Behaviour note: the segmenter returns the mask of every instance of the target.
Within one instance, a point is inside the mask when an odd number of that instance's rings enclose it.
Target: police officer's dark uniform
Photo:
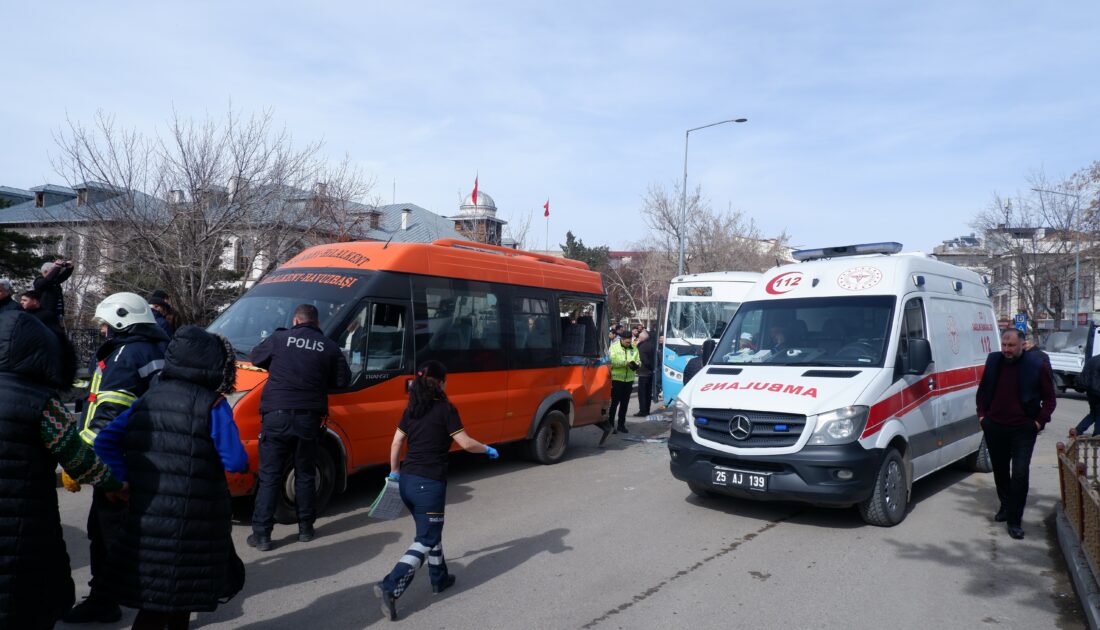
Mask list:
[[[302,322],[296,317],[293,329],[279,329],[253,349],[250,359],[254,366],[266,369],[270,372],[261,399],[260,410],[262,418],[259,451],[259,482],[253,515],[253,534],[247,539],[250,545],[264,551],[272,548],[270,537],[274,522],[274,512],[280,489],[280,482],[288,461],[293,457],[295,472],[295,500],[299,529],[299,541],[306,542],[314,538],[316,454],[322,419],[327,413],[327,397],[329,389],[346,387],[350,381],[350,369],[337,343],[326,337],[315,322]]]

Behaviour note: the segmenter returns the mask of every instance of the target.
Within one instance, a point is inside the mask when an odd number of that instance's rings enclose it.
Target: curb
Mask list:
[[[1065,515],[1060,503],[1056,511],[1056,522],[1057,536],[1086,619],[1090,630],[1100,630],[1100,586],[1093,575],[1087,559],[1076,534]]]

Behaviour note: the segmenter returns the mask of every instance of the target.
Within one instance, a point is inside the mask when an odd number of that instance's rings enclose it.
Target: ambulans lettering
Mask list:
[[[310,350],[320,352],[324,352],[324,341],[305,339],[292,336],[287,336],[287,347],[294,346],[301,349]]]
[[[729,381],[725,382],[707,383],[700,388],[700,391],[741,390],[754,390],[805,396],[816,398],[818,393],[816,388],[812,387],[806,388],[800,386],[777,383],[763,382],[750,382]]]

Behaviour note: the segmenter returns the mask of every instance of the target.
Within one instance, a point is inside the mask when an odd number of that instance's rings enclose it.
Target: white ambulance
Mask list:
[[[758,499],[793,500],[832,506],[858,505],[862,517],[873,525],[893,526],[905,519],[912,482],[963,458],[976,470],[989,472],[989,461],[975,411],[975,392],[988,354],[1001,348],[986,284],[978,274],[921,254],[902,254],[899,243],[875,243],[794,252],[798,264],[776,267],[765,273],[747,296],[724,333],[707,366],[684,388],[675,403],[670,444],[671,472],[702,497],[723,494]]]

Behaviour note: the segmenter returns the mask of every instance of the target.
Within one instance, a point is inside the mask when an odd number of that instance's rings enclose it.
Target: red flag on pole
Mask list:
[[[549,211],[549,201],[547,198],[547,200],[543,207],[544,207],[544,217],[549,217],[550,212]]]
[[[479,176],[475,175],[475,181],[471,197],[473,205],[477,206],[478,184],[478,177]]]

